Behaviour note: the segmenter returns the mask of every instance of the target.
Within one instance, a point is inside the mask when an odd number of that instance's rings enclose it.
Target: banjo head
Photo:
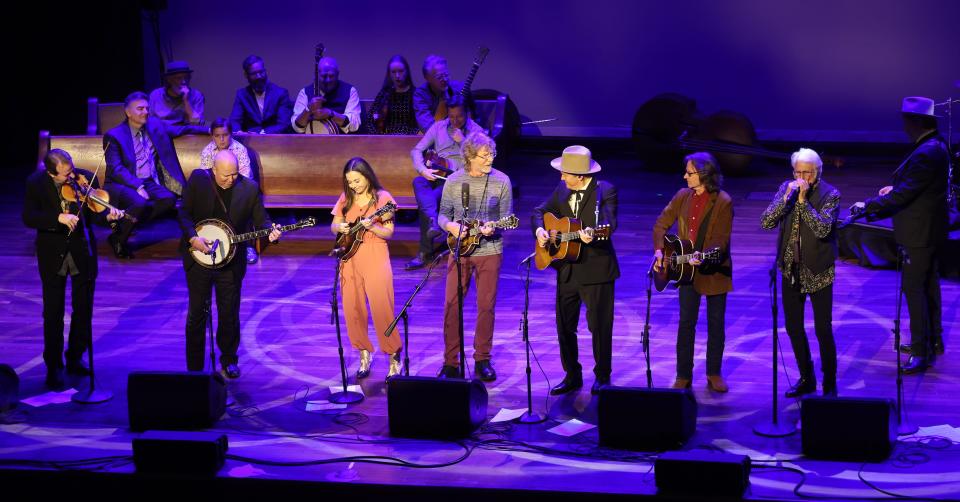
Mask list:
[[[196,226],[196,230],[199,237],[212,241],[218,242],[214,255],[205,254],[191,248],[191,254],[194,260],[199,264],[208,268],[219,268],[230,262],[237,250],[232,242],[234,234],[229,225],[222,221],[215,219],[209,219],[199,222]]]

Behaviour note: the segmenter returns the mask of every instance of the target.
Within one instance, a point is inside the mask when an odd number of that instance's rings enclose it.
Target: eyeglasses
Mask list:
[[[802,176],[811,175],[815,175],[817,171],[801,171],[793,170],[793,175],[795,176],[799,176],[804,175]]]
[[[689,172],[685,171],[684,176],[685,177],[689,176],[698,175],[702,174],[702,171],[701,171],[697,170],[699,171]]]

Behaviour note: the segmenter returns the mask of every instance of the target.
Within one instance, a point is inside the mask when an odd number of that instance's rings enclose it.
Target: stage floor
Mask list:
[[[367,399],[344,410],[307,411],[308,401],[323,401],[341,378],[329,305],[333,266],[328,228],[323,225],[288,237],[248,270],[243,290],[240,364],[244,376],[227,384],[233,404],[215,429],[229,435],[229,454],[265,462],[229,460],[220,477],[361,484],[654,495],[653,455],[598,448],[596,428],[567,438],[546,431],[571,418],[590,424],[597,423],[596,400],[590,395],[592,352],[585,319],[581,319],[581,352],[585,389],[566,396],[549,398],[547,390],[562,378],[554,324],[554,272],[533,270],[530,291],[530,336],[536,359],[533,369],[533,410],[550,418],[540,425],[486,424],[475,437],[460,443],[389,438],[387,432],[386,357],[377,353],[372,375],[360,384]],[[960,288],[956,282],[942,282],[946,354],[924,375],[904,377],[907,419],[921,428],[919,435],[901,439],[889,460],[879,463],[816,461],[802,457],[799,433],[779,440],[756,436],[751,429],[771,417],[771,317],[768,271],[775,252],[775,232],[761,231],[758,218],[790,168],[783,167],[746,178],[728,179],[725,187],[735,200],[733,252],[735,291],[729,295],[723,372],[732,389],[726,395],[705,389],[705,313],[701,314],[693,388],[700,409],[696,433],[683,449],[719,450],[749,455],[755,462],[747,498],[883,498],[883,490],[903,496],[960,499],[958,464],[960,370],[953,360]],[[188,295],[171,220],[144,230],[135,238],[144,246],[133,261],[118,261],[108,252],[103,231],[94,323],[98,385],[115,393],[111,401],[93,406],[65,402],[34,407],[23,403],[0,424],[0,463],[9,468],[53,468],[68,461],[117,456],[115,460],[71,465],[118,473],[133,473],[127,416],[126,377],[133,370],[185,370],[183,337]],[[646,381],[641,339],[646,303],[645,271],[651,260],[651,224],[672,195],[683,185],[681,168],[670,174],[637,172],[628,157],[603,159],[603,177],[619,186],[619,227],[614,239],[623,275],[616,285],[613,384],[643,387]],[[838,262],[834,314],[841,396],[895,398],[895,357],[892,332],[897,283],[897,273]],[[533,249],[528,220],[533,207],[551,191],[560,178],[547,162],[552,155],[516,154],[508,165],[520,195],[514,206],[523,226],[508,234],[499,287],[493,359],[499,378],[488,385],[490,418],[500,410],[526,408],[524,349],[519,328],[523,301],[522,273],[517,264]],[[43,385],[41,294],[33,251],[34,233],[19,221],[22,188],[3,198],[1,220],[10,231],[1,252],[6,265],[0,275],[0,361],[12,365],[21,379],[20,400],[47,393]],[[443,271],[438,271],[410,309],[410,374],[434,376],[442,364]],[[652,295],[651,360],[654,386],[668,386],[674,379],[678,299],[673,291]],[[840,170],[826,169],[825,178],[842,190],[844,207],[880,188],[894,167],[851,163]],[[392,246],[396,301],[401,306],[425,271],[403,271],[417,233],[411,222],[397,233],[409,242]],[[777,392],[782,394],[798,373],[780,318],[784,362]],[[781,398],[779,416],[787,424],[799,421],[798,402]],[[473,292],[466,297],[467,345],[472,345]],[[348,374],[357,370],[357,352],[346,348]],[[818,355],[809,306],[807,324],[813,353]],[[907,312],[904,304],[904,339],[908,338]]]

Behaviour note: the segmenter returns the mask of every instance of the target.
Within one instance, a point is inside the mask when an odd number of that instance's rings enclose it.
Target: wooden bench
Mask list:
[[[412,180],[417,176],[411,164],[409,152],[419,140],[419,136],[315,135],[245,135],[238,138],[248,149],[264,195],[265,206],[269,208],[331,208],[342,191],[342,168],[351,157],[360,156],[370,162],[383,186],[393,194],[400,208],[415,208],[416,204],[412,189]],[[101,182],[104,170],[103,163],[102,135],[86,136],[52,136],[44,130],[40,132],[39,162],[51,148],[59,148],[69,152],[78,168],[94,171],[100,166]],[[199,166],[199,153],[210,141],[209,136],[189,135],[174,139],[180,163],[186,177]]]

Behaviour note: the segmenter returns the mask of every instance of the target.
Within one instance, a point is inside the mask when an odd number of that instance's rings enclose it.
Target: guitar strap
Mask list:
[[[211,181],[211,189],[213,192],[216,199],[220,205],[224,212],[226,219],[227,223],[230,224],[231,228],[236,229],[236,227],[232,221],[230,217],[229,211],[224,202],[216,187],[216,183],[211,169],[207,170]]]

